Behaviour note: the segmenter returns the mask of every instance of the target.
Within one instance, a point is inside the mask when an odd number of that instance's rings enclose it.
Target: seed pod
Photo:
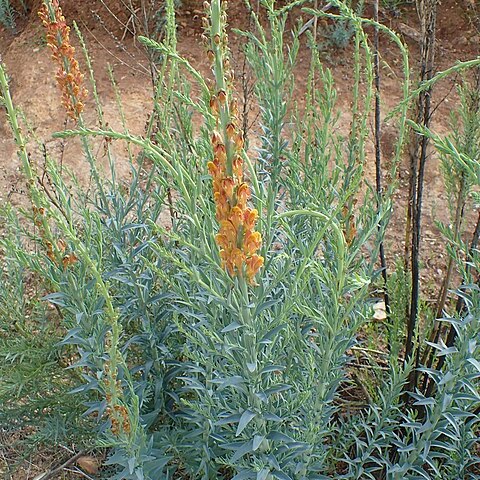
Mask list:
[[[218,105],[218,100],[216,96],[215,95],[212,95],[211,99],[210,97],[210,107],[213,113],[218,113],[219,110]]]
[[[78,261],[78,256],[77,258],[75,254],[72,253],[64,256],[62,260],[63,267],[66,268],[71,265],[72,265]]]
[[[226,149],[224,144],[220,143],[215,146],[214,151],[215,159],[217,159],[220,163],[220,164],[225,161],[226,157]]]
[[[236,99],[233,99],[230,103],[230,112],[231,116],[237,118],[238,116],[238,103]]]
[[[231,140],[234,138],[236,132],[236,128],[234,124],[233,123],[229,123],[226,128],[226,134],[228,139]]]
[[[57,247],[60,252],[65,252],[67,245],[65,241],[66,240],[60,239],[57,242]]]
[[[222,140],[219,133],[216,131],[215,130],[212,134],[211,141],[212,145],[215,147],[223,142],[222,141]]]
[[[223,106],[226,104],[227,96],[225,91],[224,90],[220,90],[218,93],[218,97],[219,103]]]
[[[243,148],[244,144],[243,136],[241,132],[238,132],[236,136],[235,135],[235,140],[234,140],[237,150],[241,150]]]

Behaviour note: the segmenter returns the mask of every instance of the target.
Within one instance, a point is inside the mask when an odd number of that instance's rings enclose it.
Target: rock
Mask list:
[[[99,467],[99,463],[98,459],[92,456],[82,456],[77,459],[77,465],[84,471],[89,474],[93,475],[97,473],[98,473]]]
[[[375,320],[382,321],[386,319],[387,317],[386,312],[381,310],[377,310],[374,314],[373,317]]]
[[[378,302],[373,306],[374,312],[373,318],[380,321],[385,320],[387,317],[386,313],[386,309],[384,301],[379,301],[381,302]]]

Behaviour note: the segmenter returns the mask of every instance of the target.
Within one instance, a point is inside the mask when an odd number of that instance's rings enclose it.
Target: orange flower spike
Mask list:
[[[210,106],[217,128],[211,132],[211,142],[215,160],[208,162],[208,170],[212,178],[213,196],[216,207],[216,217],[219,223],[219,230],[215,238],[220,251],[221,263],[230,276],[245,276],[250,283],[263,264],[263,258],[256,254],[262,243],[261,233],[255,231],[255,226],[258,219],[258,212],[246,206],[251,196],[250,187],[243,181],[244,169],[244,139],[238,124],[238,102],[233,98],[233,76],[230,72],[230,62],[228,58],[228,38],[221,23],[211,23],[209,32],[210,40],[209,50],[207,54],[212,64],[215,75],[215,84],[211,87],[212,95],[210,99]],[[219,13],[220,5],[219,0],[213,0],[212,5],[208,4],[206,9]]]
[[[80,71],[78,61],[74,58],[75,50],[71,44],[69,35],[70,29],[66,24],[65,18],[62,13],[58,0],[45,0],[42,5],[38,14],[46,30],[46,37],[47,43],[52,51],[52,58],[59,66],[56,76],[57,82],[62,92],[62,102],[69,116],[74,120],[78,120],[80,114],[84,108],[84,101],[87,96],[87,91],[83,85],[83,75]]]

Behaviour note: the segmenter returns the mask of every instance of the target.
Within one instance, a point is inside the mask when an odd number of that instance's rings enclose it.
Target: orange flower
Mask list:
[[[226,177],[221,180],[221,187],[223,191],[228,199],[232,198],[234,193],[235,183],[234,179],[230,177]]]
[[[258,218],[258,211],[255,209],[246,208],[244,215],[244,222],[245,228],[249,230],[253,230],[255,226],[256,222]]]
[[[232,166],[234,175],[240,180],[243,178],[243,159],[239,156],[238,155],[234,157]]]
[[[247,278],[253,278],[263,265],[264,261],[263,257],[255,254],[250,257],[246,260],[246,272]]]
[[[236,231],[237,232],[243,224],[244,213],[241,208],[237,205],[231,209],[230,220],[232,224]]]
[[[244,250],[247,255],[253,255],[261,246],[261,236],[259,232],[253,232],[249,231],[245,236],[244,241]]]
[[[237,204],[245,211],[248,199],[250,198],[250,189],[246,183],[241,183],[237,188],[236,194],[237,200]]]

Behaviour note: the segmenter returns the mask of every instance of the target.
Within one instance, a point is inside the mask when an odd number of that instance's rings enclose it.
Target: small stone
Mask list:
[[[382,310],[385,311],[386,309],[384,301],[380,301],[380,302],[375,303],[373,307],[374,311]]]
[[[386,312],[381,310],[377,310],[374,314],[373,317],[375,320],[382,321],[386,319],[387,317]]]

